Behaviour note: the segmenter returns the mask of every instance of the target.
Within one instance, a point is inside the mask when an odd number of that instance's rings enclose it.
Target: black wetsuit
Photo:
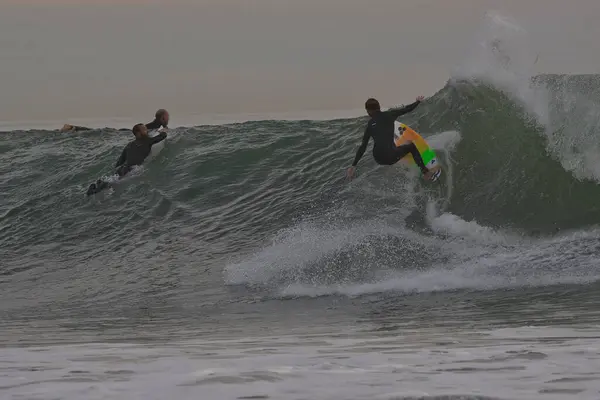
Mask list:
[[[155,144],[160,142],[165,139],[167,135],[165,132],[161,132],[158,136],[136,139],[128,144],[123,150],[115,166],[117,174],[122,177],[129,173],[134,166],[141,165],[151,152],[151,147]],[[109,182],[99,180],[95,183],[92,183],[89,187],[87,193],[88,196],[99,192],[111,186]]]
[[[162,123],[159,120],[155,119],[155,120],[145,125],[148,130],[156,130],[161,128],[162,127]]]
[[[421,103],[418,101],[405,107],[386,111],[380,111],[373,117],[369,121],[365,130],[362,143],[357,152],[352,166],[356,166],[366,150],[370,138],[373,137],[374,143],[373,152],[373,156],[376,162],[381,165],[392,165],[408,154],[412,154],[416,163],[423,172],[427,171],[421,156],[414,143],[409,143],[398,146],[395,145],[394,138],[394,123],[397,118],[413,110]]]
[[[166,133],[162,132],[156,136],[137,139],[129,143],[123,150],[115,166],[117,169],[117,174],[121,177],[125,175],[131,170],[133,166],[141,165],[151,151],[151,147],[155,144],[160,142],[166,138]]]

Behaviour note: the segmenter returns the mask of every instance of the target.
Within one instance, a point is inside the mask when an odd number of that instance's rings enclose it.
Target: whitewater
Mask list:
[[[537,53],[527,44],[527,31],[506,16],[489,13],[462,66],[457,66],[447,84],[403,120],[433,145],[445,169],[439,184],[424,183],[415,171],[402,166],[380,167],[365,153],[355,181],[347,182],[344,174],[359,144],[366,121],[361,115],[331,119],[263,120],[175,128],[151,159],[114,189],[89,198],[84,195],[89,184],[109,172],[131,134],[106,128],[69,135],[47,130],[11,130],[0,134],[0,398],[15,399],[596,399],[600,398],[600,362],[598,294],[600,290],[600,135],[600,75],[544,75],[536,72]]]

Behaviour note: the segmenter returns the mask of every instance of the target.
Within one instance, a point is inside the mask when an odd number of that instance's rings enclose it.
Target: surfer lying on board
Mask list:
[[[141,165],[151,152],[151,149],[153,145],[162,141],[167,137],[167,133],[163,131],[156,136],[152,137],[148,136],[148,129],[146,125],[139,123],[134,126],[132,131],[136,139],[127,144],[116,163],[116,174],[121,178],[131,171],[134,166]],[[92,183],[88,189],[87,194],[89,195],[97,193],[111,185],[107,182],[99,180],[95,183]]]
[[[394,121],[399,117],[415,109],[425,97],[419,96],[415,102],[405,107],[386,111],[381,111],[379,102],[373,98],[368,99],[365,104],[365,108],[368,114],[371,118],[368,123],[363,136],[362,143],[357,152],[354,161],[347,171],[347,176],[349,180],[354,176],[357,164],[365,152],[370,138],[373,137],[374,143],[373,152],[373,156],[376,162],[381,165],[392,165],[408,154],[412,154],[416,164],[421,170],[426,180],[431,178],[431,173],[425,165],[419,152],[415,144],[411,142],[396,146],[394,139]]]
[[[168,129],[169,118],[170,118],[168,111],[164,109],[158,109],[155,114],[155,119],[151,122],[144,125],[150,130],[156,130],[161,128]],[[93,129],[85,127],[66,124],[60,129],[60,132],[71,132],[88,131]],[[129,129],[119,129],[119,131],[129,131]]]
[[[90,128],[79,126],[72,125],[68,124],[64,124],[64,125],[60,130],[60,132],[72,132],[87,131],[92,129]]]
[[[156,130],[162,128],[168,129],[169,118],[170,118],[168,111],[164,109],[160,109],[156,111],[155,115],[155,119],[151,122],[145,125],[149,130]]]

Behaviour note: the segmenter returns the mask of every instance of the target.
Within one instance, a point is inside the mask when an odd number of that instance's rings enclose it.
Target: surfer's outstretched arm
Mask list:
[[[423,100],[423,96],[419,96],[414,103],[408,105],[400,108],[391,109],[387,111],[391,116],[395,119],[414,110],[422,101]]]
[[[150,143],[153,145],[162,141],[167,137],[167,133],[163,131],[159,134],[151,138],[152,142]]]
[[[358,163],[364,154],[367,148],[370,137],[370,133],[368,129],[366,129],[363,136],[362,142],[360,146],[357,151],[355,158],[352,164],[352,167],[356,167]]]
[[[371,136],[368,127],[365,130],[361,144],[357,151],[355,158],[351,166],[347,171],[347,175],[348,179],[352,178],[354,174],[356,166],[364,154],[367,148],[370,137]]]

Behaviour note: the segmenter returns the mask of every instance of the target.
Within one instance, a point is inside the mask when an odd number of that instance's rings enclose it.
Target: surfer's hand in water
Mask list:
[[[424,96],[418,96],[416,99],[416,101],[420,102],[424,100]]]
[[[350,180],[354,177],[356,168],[352,166],[348,168],[347,173],[346,175],[348,180]]]

